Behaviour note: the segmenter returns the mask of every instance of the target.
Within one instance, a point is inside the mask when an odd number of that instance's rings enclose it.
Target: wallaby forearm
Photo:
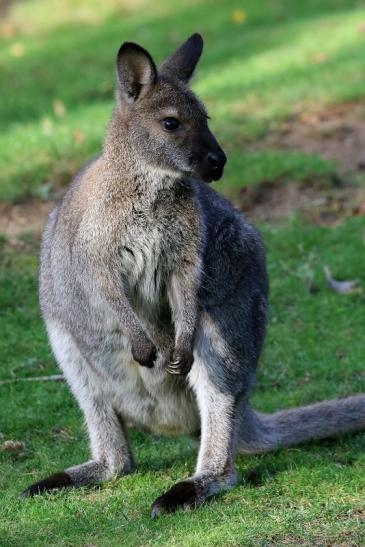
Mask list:
[[[101,282],[103,295],[112,309],[116,312],[118,319],[122,325],[130,341],[132,354],[133,358],[142,366],[152,367],[156,354],[156,349],[148,334],[145,331],[122,288],[113,277],[112,275],[107,275]]]
[[[190,369],[193,362],[193,348],[194,336],[198,314],[197,298],[197,294],[200,278],[200,260],[196,256],[194,262],[190,262],[186,261],[171,277],[168,295],[175,328],[175,345],[168,371],[174,374],[186,374]]]

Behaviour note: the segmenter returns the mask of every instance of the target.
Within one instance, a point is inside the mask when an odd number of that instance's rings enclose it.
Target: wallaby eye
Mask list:
[[[163,126],[167,131],[172,131],[176,130],[179,126],[180,124],[179,120],[173,117],[168,117],[164,119],[161,122]]]

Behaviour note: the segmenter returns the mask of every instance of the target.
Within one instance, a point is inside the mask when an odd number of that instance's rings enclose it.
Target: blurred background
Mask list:
[[[64,383],[18,381],[56,373],[37,305],[37,273],[40,232],[53,202],[62,195],[72,176],[87,159],[98,153],[113,106],[114,66],[117,49],[123,41],[135,41],[150,51],[158,63],[193,32],[200,32],[205,40],[205,49],[192,85],[207,107],[213,131],[229,158],[224,178],[214,186],[228,197],[261,229],[266,244],[271,285],[270,326],[254,398],[255,407],[267,411],[365,390],[364,358],[365,170],[365,1],[356,0],[222,0],[0,0],[0,392],[1,402],[0,440],[15,439],[21,443],[9,451],[0,447],[0,487],[8,496],[10,509],[14,495],[39,475],[40,465],[43,475],[84,459],[87,448],[80,415]],[[275,488],[275,480],[261,486],[260,495],[245,491],[246,522],[235,519],[241,535],[261,546],[277,533],[279,544],[295,544],[298,524],[305,521],[308,544],[334,545],[343,532],[345,545],[359,544],[361,518],[342,517],[348,504],[361,503],[360,484],[364,484],[364,435],[337,445],[318,444],[300,452],[288,451],[278,456],[249,457],[238,465],[243,475],[247,466],[259,465],[260,476],[291,473],[291,493]],[[155,477],[165,478],[171,463],[167,453],[173,454],[176,478],[192,467],[194,458],[184,440],[163,441],[132,432],[143,473],[153,468],[153,480],[143,484],[143,497],[132,478],[125,507],[126,515],[145,510],[146,497],[153,500]],[[29,508],[9,510],[8,539],[28,541],[41,522],[47,541],[68,537],[71,544],[79,544],[77,526],[73,529],[73,504],[65,497],[61,514],[45,505],[40,513]],[[224,545],[238,540],[232,527],[232,516],[240,504],[240,493],[233,494],[225,516],[213,505],[192,524],[200,545]],[[115,503],[119,490],[112,487],[96,500],[75,498],[87,518],[99,520],[100,533],[108,534],[119,518]],[[265,508],[275,511],[276,520],[264,526],[256,511],[262,511],[262,495],[266,495]],[[346,292],[323,274],[327,265],[336,281],[358,280]],[[328,501],[330,491],[333,507],[323,521],[316,521]],[[190,537],[186,526],[174,528],[175,540]],[[137,544],[134,525],[127,523],[124,532]],[[165,531],[144,529],[152,542]],[[201,532],[204,522],[217,532],[214,537]],[[328,458],[341,463],[342,468],[328,469]],[[296,511],[298,495],[303,502],[300,517]],[[14,484],[9,485],[8,476],[15,476]],[[161,461],[161,446],[167,449]],[[287,543],[285,533],[295,538]]]
[[[244,187],[264,183],[315,181],[333,177],[337,186],[344,182],[363,182],[365,170],[365,72],[365,3],[358,0],[309,0],[298,2],[289,0],[237,1],[188,0],[184,2],[157,0],[152,3],[145,0],[22,0],[2,0],[0,4],[1,68],[0,93],[0,200],[15,203],[31,198],[47,200],[64,188],[72,175],[86,159],[98,152],[113,103],[115,53],[124,40],[134,40],[150,50],[158,63],[194,31],[202,33],[205,40],[205,49],[193,87],[206,104],[212,119],[212,127],[229,155],[226,178],[218,186],[223,191],[240,190]],[[300,205],[284,191],[287,209]],[[300,197],[301,202],[312,197],[307,186]],[[264,187],[263,193],[273,200],[271,189]],[[249,207],[244,191],[244,206]]]

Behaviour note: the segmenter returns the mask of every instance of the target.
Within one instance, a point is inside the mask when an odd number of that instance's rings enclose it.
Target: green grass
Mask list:
[[[362,545],[364,540],[365,435],[361,434],[280,451],[272,455],[238,457],[239,486],[193,513],[166,516],[154,522],[149,519],[149,507],[152,500],[168,486],[193,472],[196,447],[183,438],[167,439],[132,432],[132,442],[140,465],[137,474],[104,485],[98,489],[65,492],[25,501],[18,499],[19,492],[34,479],[83,460],[87,457],[87,447],[80,413],[66,386],[59,383],[15,383],[0,386],[2,406],[2,430],[7,437],[23,441],[26,447],[25,454],[1,453],[0,487],[3,493],[1,528],[0,537],[5,545],[227,545],[308,544],[336,544],[343,537],[343,544]],[[253,401],[256,408],[267,411],[365,390],[365,377],[363,371],[363,314],[364,298],[363,294],[340,296],[327,290],[322,272],[323,264],[330,263],[335,274],[361,277],[363,266],[362,222],[355,219],[335,229],[309,226],[297,220],[284,227],[265,228],[263,232],[267,244],[272,298],[271,323]],[[0,326],[2,363],[1,377],[41,375],[54,372],[54,367],[37,307],[34,257],[4,253],[2,261]],[[317,286],[314,295],[308,289],[308,282]]]
[[[200,30],[205,36],[206,48],[193,89],[206,101],[212,120],[212,126],[230,156],[241,156],[248,141],[264,134],[268,127],[275,127],[278,121],[302,109],[314,107],[320,103],[356,98],[365,95],[365,80],[363,76],[365,49],[364,33],[357,30],[365,18],[365,10],[361,2],[348,0],[311,0],[301,3],[284,0],[257,2],[249,0],[242,6],[238,1],[214,2],[214,10],[208,0],[182,2],[155,0],[153,8],[144,0],[139,0],[140,8],[133,8],[133,2],[108,0],[102,9],[97,2],[66,1],[61,4],[55,0],[32,0],[17,5],[7,18],[19,34],[2,40],[0,47],[0,170],[1,176],[0,199],[18,200],[28,195],[46,195],[49,190],[65,183],[72,172],[99,149],[105,126],[112,110],[115,54],[121,42],[128,39],[137,41],[149,48],[158,61],[193,31]],[[233,164],[227,168],[227,177],[248,180],[259,170],[266,176],[264,164],[256,153],[245,151],[245,174],[240,176]],[[310,158],[302,159],[297,156],[291,164],[289,175],[300,177],[298,166],[303,162],[310,163]],[[248,19],[242,24],[232,23],[232,12],[243,7]],[[54,113],[54,101],[62,101],[65,107],[64,116]],[[325,62],[316,63],[313,59],[318,52],[325,56]],[[291,162],[285,159],[285,171]],[[270,164],[267,175],[271,175]]]
[[[190,33],[201,30],[206,39],[206,51],[193,87],[206,103],[212,118],[211,126],[230,157],[226,175],[216,187],[229,195],[245,185],[266,181],[329,180],[337,164],[317,156],[261,148],[261,136],[297,112],[315,109],[328,103],[364,98],[365,35],[357,30],[365,20],[364,3],[354,0],[260,1],[232,2],[137,0],[81,1],[30,0],[14,4],[4,20],[17,34],[0,42],[0,200],[23,201],[30,196],[48,197],[69,181],[69,175],[98,150],[112,106],[114,53],[123,40],[136,40],[149,49],[159,60]],[[153,522],[149,517],[149,507],[154,498],[194,469],[197,447],[185,438],[161,438],[132,431],[131,436],[139,467],[137,473],[94,489],[62,492],[25,501],[17,496],[27,484],[50,473],[85,460],[89,454],[80,412],[65,383],[22,382],[0,385],[0,444],[7,438],[24,442],[23,452],[0,451],[0,545],[132,545],[253,545],[365,545],[365,434],[360,434],[279,451],[271,455],[238,457],[239,486],[194,512],[164,516]],[[364,356],[364,293],[340,295],[328,291],[321,268],[328,263],[335,277],[364,279],[364,217],[352,217],[335,228],[313,225],[296,216],[276,224],[260,225],[266,243],[271,284],[271,319],[253,400],[255,408],[267,411],[365,391]],[[31,251],[17,252],[0,236],[0,380],[56,373],[37,305],[37,256]],[[232,11],[243,8],[248,18],[241,25],[231,22]],[[312,62],[318,51],[327,57],[323,63]],[[63,101],[65,113],[54,107],[54,101]]]

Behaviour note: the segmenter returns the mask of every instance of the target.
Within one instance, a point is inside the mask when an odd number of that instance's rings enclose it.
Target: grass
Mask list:
[[[193,87],[208,105],[214,131],[230,157],[225,179],[216,186],[225,193],[237,193],[243,185],[278,180],[329,179],[337,164],[299,151],[290,154],[259,147],[263,134],[299,111],[310,110],[331,102],[364,98],[365,35],[358,30],[365,19],[364,3],[348,0],[253,2],[208,2],[139,2],[31,0],[14,4],[1,23],[0,66],[3,77],[0,81],[0,199],[9,203],[25,201],[31,196],[47,198],[66,184],[70,175],[91,155],[97,152],[112,107],[113,57],[121,41],[132,39],[149,48],[158,60],[187,35],[198,29],[206,36],[206,52]],[[34,479],[87,459],[88,451],[81,415],[65,384],[28,382],[0,385],[0,443],[9,438],[24,442],[24,451],[0,451],[0,545],[200,545],[364,545],[365,434],[300,446],[273,454],[238,458],[239,486],[194,512],[169,515],[152,522],[148,515],[150,503],[170,485],[193,471],[197,448],[184,438],[165,439],[132,431],[131,438],[139,465],[137,473],[89,490],[68,491],[24,501],[17,494]],[[333,228],[311,224],[296,215],[277,224],[260,224],[267,247],[271,290],[271,320],[253,400],[255,408],[266,411],[364,391],[364,294],[338,295],[327,290],[321,267],[329,263],[335,277],[363,278],[365,218],[354,217]],[[38,310],[36,273],[37,256],[25,233],[16,244],[0,238],[0,380],[51,374],[56,371]],[[240,24],[232,21],[235,11],[243,9],[247,19]],[[319,51],[324,62],[314,62]]]
[[[146,8],[143,0],[139,0],[140,8],[133,8],[133,2],[106,2],[103,9],[95,2],[77,2],[78,10],[70,0],[63,2],[61,8],[55,0],[30,0],[26,5],[19,3],[9,15],[9,23],[19,34],[2,40],[0,47],[0,68],[3,76],[0,83],[0,170],[1,176],[0,199],[18,200],[27,195],[45,195],[53,188],[65,183],[73,171],[99,149],[105,126],[111,111],[114,80],[114,56],[122,40],[131,39],[143,43],[159,60],[191,32],[201,30],[206,38],[206,50],[194,88],[206,103],[212,117],[212,126],[231,157],[241,157],[246,140],[257,138],[284,117],[319,103],[361,97],[365,92],[365,83],[362,73],[365,45],[364,34],[358,31],[364,17],[364,9],[358,1],[342,0],[311,0],[299,5],[289,0],[260,3],[250,0],[245,3],[247,21],[243,24],[234,24],[231,19],[233,13],[242,6],[236,2],[214,3],[214,9],[209,9],[207,1],[165,2],[158,0]],[[246,152],[245,173],[237,172],[233,164],[227,168],[227,178],[245,182],[266,164],[266,155]],[[290,174],[298,177],[298,167],[301,163],[297,157],[290,165]],[[325,62],[314,62],[319,51],[324,56]],[[64,111],[56,108],[59,101],[64,105]],[[14,83],[9,94],[9,81]]]

